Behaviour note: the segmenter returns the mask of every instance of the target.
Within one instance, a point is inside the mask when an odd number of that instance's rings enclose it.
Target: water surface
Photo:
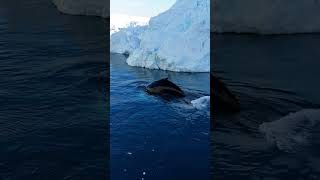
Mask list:
[[[111,107],[110,111],[111,115],[110,135],[111,157],[111,175],[112,179],[144,179],[161,180],[165,179],[169,180],[178,179],[209,179],[209,138],[210,114],[209,109],[197,110],[191,105],[190,101],[209,94],[210,83],[209,82],[209,73],[178,73],[159,70],[153,70],[128,66],[125,62],[125,56],[118,54],[111,54],[110,65],[110,101]],[[166,77],[178,85],[184,90],[187,95],[185,98],[168,101],[158,97],[149,95],[144,91],[143,86],[154,81]]]
[[[320,161],[319,150],[319,117],[309,113],[301,116],[287,116],[291,113],[299,112],[304,109],[315,109],[318,113],[320,101],[318,77],[320,77],[319,64],[320,53],[318,47],[320,40],[320,35],[259,36],[251,35],[218,35],[217,40],[217,59],[214,67],[217,75],[223,79],[234,93],[239,97],[242,108],[241,113],[216,115],[215,119],[218,125],[212,130],[212,150],[211,173],[214,179],[320,179],[319,165]],[[285,122],[278,120],[286,116]]]
[[[108,128],[107,97],[105,85],[107,70],[106,48],[107,34],[104,22],[101,18],[77,16],[69,16],[60,14],[49,0],[11,0],[0,2],[0,145],[0,179],[106,179],[108,166]]]

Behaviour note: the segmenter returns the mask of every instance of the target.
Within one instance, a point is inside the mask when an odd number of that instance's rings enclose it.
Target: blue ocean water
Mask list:
[[[107,97],[105,85],[108,63],[106,55],[107,33],[104,20],[95,17],[69,16],[60,14],[49,0],[12,0],[8,1],[0,1],[0,179],[107,179],[108,169],[108,126]]]
[[[217,114],[214,118],[217,124],[212,133],[212,149],[211,174],[213,179],[320,179],[320,164],[319,148],[320,124],[320,98],[319,94],[320,90],[319,78],[320,54],[319,50],[320,36],[316,34],[305,34],[303,35],[261,36],[251,35],[217,35],[217,43],[216,59],[214,67],[217,76],[221,77],[223,80],[240,100],[242,108],[241,112],[233,114]],[[301,113],[294,115],[289,113]]]
[[[190,101],[209,94],[210,88],[210,84],[209,73],[178,73],[159,70],[153,70],[129,66],[125,63],[126,59],[122,54],[111,54],[110,61],[110,137],[110,148],[111,178],[120,180],[125,179],[150,179],[154,180],[193,179],[209,180],[209,158],[210,136],[209,132],[210,122],[210,115],[209,108],[204,110],[197,110],[190,103]],[[178,85],[184,90],[187,95],[185,98],[168,101],[156,96],[152,96],[146,93],[142,86],[165,77]]]

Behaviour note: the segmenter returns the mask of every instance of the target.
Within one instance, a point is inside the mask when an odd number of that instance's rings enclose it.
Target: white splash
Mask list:
[[[299,148],[310,145],[312,139],[314,135],[312,131],[314,130],[315,126],[320,123],[320,109],[304,109],[295,113],[291,113],[283,117],[278,120],[272,122],[264,123],[260,126],[260,130],[265,136],[268,142],[275,144],[278,148],[278,149],[282,150],[286,152],[294,152],[299,150]]]
[[[204,96],[202,97],[191,101],[191,103],[193,106],[195,108],[199,110],[208,109],[208,108],[210,105],[210,96]]]

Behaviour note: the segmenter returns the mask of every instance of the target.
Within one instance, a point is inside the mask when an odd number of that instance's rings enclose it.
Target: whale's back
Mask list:
[[[240,109],[240,104],[236,96],[233,94],[231,92],[224,83],[217,78],[211,75],[211,84],[212,82],[211,94],[213,94],[213,105],[215,110],[220,111],[239,111]]]
[[[180,87],[179,87],[175,84],[172,82],[167,79],[169,78],[164,78],[166,79],[163,79],[156,81],[153,82],[146,87],[147,92],[152,93],[150,94],[167,95],[182,96],[184,96],[184,92],[182,91]]]

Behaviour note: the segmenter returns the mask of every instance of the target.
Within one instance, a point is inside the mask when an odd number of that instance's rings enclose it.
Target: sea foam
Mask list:
[[[320,109],[304,109],[297,112],[289,114],[283,117],[278,120],[271,122],[267,122],[260,125],[260,130],[265,136],[268,142],[275,144],[277,147],[279,149],[286,152],[294,152],[299,150],[299,149],[309,145],[315,140],[314,128],[318,125],[320,125]]]

